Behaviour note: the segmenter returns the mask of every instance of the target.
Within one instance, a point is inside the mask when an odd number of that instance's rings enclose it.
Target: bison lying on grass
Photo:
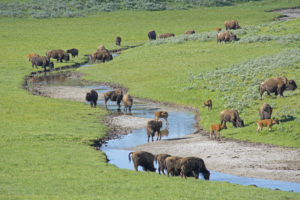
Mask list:
[[[105,93],[104,94],[105,107],[107,108],[107,104],[108,100],[115,101],[117,101],[118,108],[120,111],[120,104],[123,98],[123,93],[121,89],[117,89],[113,91],[109,91]]]
[[[157,140],[160,139],[161,139],[161,134],[160,130],[162,127],[162,121],[150,120],[147,123],[146,128],[148,139],[148,143],[151,135],[152,139],[153,142],[154,138],[153,140],[154,137],[156,132],[157,132]]]
[[[96,107],[98,98],[98,93],[94,90],[92,90],[86,94],[86,101],[90,102],[91,107]]]
[[[129,160],[131,163],[131,156],[134,164],[134,167],[135,171],[138,171],[138,166],[142,166],[144,171],[150,171],[155,172],[156,170],[156,168],[154,168],[154,155],[148,152],[142,151],[138,151],[134,152],[130,152],[128,156],[129,156]]]
[[[205,180],[209,180],[210,174],[210,173],[207,169],[204,162],[201,158],[193,157],[185,157],[187,158],[182,158],[180,161],[180,173],[181,177],[185,177],[186,178],[189,174],[193,174],[193,178],[194,176],[197,180],[199,177],[199,173],[203,173],[202,174]]]
[[[226,127],[226,122],[231,122],[235,128],[238,127],[244,127],[244,122],[239,116],[239,114],[237,110],[232,109],[228,110],[225,110],[221,111],[220,116],[220,120],[222,125],[223,124],[223,122]]]
[[[158,161],[158,167],[159,165],[158,170],[159,174],[161,174],[161,171],[165,176],[165,174],[164,170],[168,168],[166,167],[165,163],[165,160],[166,158],[172,156],[168,154],[157,154],[154,159],[157,164]]]
[[[289,80],[285,77],[275,77],[277,78],[272,78],[266,81],[262,82],[259,89],[260,91],[260,98],[262,101],[262,97],[265,91],[266,91],[269,96],[270,94],[271,93],[275,93],[275,94],[277,97],[279,93],[283,98],[283,92],[286,90],[293,90],[297,89],[297,86],[294,80]]]

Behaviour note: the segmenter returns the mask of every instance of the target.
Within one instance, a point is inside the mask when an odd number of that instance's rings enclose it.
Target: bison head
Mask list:
[[[239,118],[239,120],[238,118],[236,123],[238,127],[244,127],[244,121],[243,120]]]
[[[293,90],[293,91],[297,89],[297,86],[295,81],[293,80],[289,80],[287,86],[286,85],[286,90]]]
[[[205,180],[209,180],[210,174],[210,172],[208,171],[205,173],[203,173],[203,176]]]

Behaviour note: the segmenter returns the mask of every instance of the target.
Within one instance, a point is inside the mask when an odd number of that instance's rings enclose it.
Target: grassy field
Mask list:
[[[0,199],[203,199],[299,199],[299,194],[237,185],[220,182],[210,182],[191,179],[169,178],[151,173],[136,173],[132,171],[119,169],[112,165],[106,163],[104,154],[88,145],[94,140],[104,136],[106,128],[100,121],[107,112],[101,109],[92,109],[87,105],[80,103],[34,96],[21,88],[24,77],[32,71],[31,65],[26,59],[26,54],[33,52],[43,55],[50,49],[65,49],[75,47],[80,50],[79,57],[70,63],[85,60],[84,55],[95,51],[98,45],[103,44],[109,49],[116,48],[114,41],[115,36],[120,35],[124,41],[123,46],[147,42],[147,31],[154,29],[159,33],[166,32],[173,32],[178,35],[193,27],[197,32],[210,31],[222,26],[225,19],[237,18],[243,26],[257,25],[269,23],[278,14],[263,12],[265,10],[298,5],[296,1],[264,1],[235,7],[215,8],[202,8],[190,10],[149,12],[119,11],[88,16],[83,18],[62,19],[24,19],[0,18],[0,39],[1,43],[0,58],[0,156]],[[162,101],[169,101],[185,105],[200,106],[203,100],[209,96],[216,98],[213,112],[209,113],[201,109],[204,127],[206,128],[213,118],[218,121],[218,111],[222,106],[220,99],[213,91],[195,88],[187,89],[190,85],[190,73],[196,74],[214,70],[218,67],[226,68],[235,63],[241,63],[248,59],[254,59],[260,56],[278,54],[290,48],[299,48],[298,42],[285,45],[272,41],[266,43],[218,44],[214,40],[205,42],[190,41],[182,44],[148,45],[126,51],[109,63],[78,70],[86,75],[85,79],[100,81],[118,82],[129,88],[132,95]],[[276,135],[284,141],[277,144],[288,146],[299,146],[299,137],[291,142],[288,134],[294,134],[293,130],[300,131],[295,120],[284,123],[282,128],[291,127],[291,133],[285,131],[286,137],[279,137],[278,127],[270,134],[265,133],[260,137],[251,132],[254,126],[250,125],[244,129],[230,129],[224,132],[225,136],[239,138],[241,135],[240,130],[245,130],[245,135],[255,135],[249,140],[267,142],[269,136],[276,144],[275,137],[267,135]],[[288,94],[286,99],[273,100],[278,108],[287,98],[292,100],[296,109],[299,91]],[[255,114],[254,109],[245,108],[254,112],[247,117],[243,111],[242,116],[248,125]],[[295,73],[286,72],[289,77],[299,77],[299,68],[295,67]],[[299,21],[294,21],[281,25],[294,27]],[[55,67],[63,65],[55,62]],[[299,113],[292,115],[298,117]]]

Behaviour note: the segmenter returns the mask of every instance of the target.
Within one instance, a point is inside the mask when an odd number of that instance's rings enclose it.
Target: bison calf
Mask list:
[[[153,139],[156,132],[157,132],[157,140],[160,139],[161,139],[161,135],[160,130],[162,126],[162,121],[150,120],[147,122],[146,128],[148,139],[148,143],[151,135],[152,139],[152,141],[155,139]]]
[[[157,154],[154,159],[157,164],[157,161],[159,166],[158,169],[159,174],[161,174],[161,171],[165,176],[165,174],[164,170],[167,169],[165,164],[165,160],[166,158],[172,156],[168,154]]]
[[[142,166],[144,171],[150,171],[155,172],[156,170],[156,168],[154,168],[154,155],[148,152],[142,151],[138,151],[134,152],[130,152],[128,156],[129,156],[129,160],[131,163],[131,156],[134,164],[134,167],[135,171],[138,171],[138,166]]]
[[[104,94],[105,107],[107,108],[107,104],[108,100],[115,101],[117,101],[118,108],[120,111],[120,104],[123,98],[123,94],[122,90],[118,89],[117,90],[111,91],[109,91],[105,93]]]
[[[207,106],[209,111],[210,110],[212,109],[212,101],[213,100],[209,99],[203,103],[202,106],[202,107],[206,107]]]
[[[272,107],[268,104],[264,103],[260,108],[259,111],[260,119],[262,120],[267,119],[271,119],[272,111]]]
[[[212,139],[212,135],[214,134],[214,138],[216,138],[220,139],[220,131],[223,129],[227,129],[226,125],[224,124],[214,124],[210,126],[210,139]]]
[[[73,58],[76,56],[78,57],[78,53],[79,53],[78,49],[74,48],[70,49],[69,48],[66,52],[71,54]]]
[[[124,108],[124,112],[128,112],[127,111],[128,108],[130,113],[131,113],[131,109],[133,104],[133,99],[130,94],[126,93],[123,97],[122,101],[123,99]]]
[[[86,94],[86,101],[90,102],[91,107],[96,107],[98,98],[98,93],[94,90],[92,90]]]
[[[262,131],[263,126],[264,127],[268,127],[270,132],[272,130],[272,126],[276,124],[279,124],[279,121],[275,119],[263,119],[265,120],[261,120],[257,122],[257,127],[258,125],[257,130],[257,134],[258,132],[258,131]]]
[[[203,173],[202,174],[205,180],[209,180],[210,174],[210,173],[207,169],[204,162],[201,158],[193,157],[185,157],[187,158],[182,158],[180,162],[180,174],[182,178],[184,176],[185,178],[190,174],[192,173],[195,178],[198,179],[199,177],[199,173]]]
[[[26,56],[26,57],[28,60],[30,62],[32,58],[37,57],[40,55],[33,53],[31,53]]]

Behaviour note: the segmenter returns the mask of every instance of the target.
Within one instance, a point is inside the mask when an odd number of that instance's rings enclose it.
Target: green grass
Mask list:
[[[0,40],[1,44],[0,57],[0,163],[0,199],[201,199],[299,199],[299,194],[237,185],[228,183],[175,178],[169,178],[152,173],[138,173],[128,170],[122,170],[105,162],[105,155],[88,145],[94,140],[103,137],[107,128],[101,122],[106,112],[100,108],[92,109],[87,105],[80,103],[34,96],[21,88],[24,77],[32,71],[31,65],[26,59],[26,55],[33,52],[43,55],[50,49],[65,49],[74,47],[80,49],[79,57],[71,62],[84,61],[83,55],[95,51],[98,45],[103,44],[109,49],[116,48],[114,41],[115,36],[120,35],[126,45],[138,44],[147,41],[147,31],[154,29],[159,33],[173,32],[177,35],[193,27],[198,32],[213,30],[217,27],[222,27],[225,19],[237,18],[242,25],[257,25],[270,22],[277,14],[262,11],[283,6],[281,2],[264,1],[265,5],[256,9],[242,5],[235,7],[195,9],[187,11],[142,12],[124,11],[94,15],[83,18],[69,19],[47,19],[43,20],[0,18]],[[192,42],[181,44],[169,44],[157,46],[146,46],[126,51],[109,63],[78,70],[86,75],[85,78],[100,81],[118,82],[128,87],[133,95],[162,101],[169,101],[185,105],[200,106],[204,98],[214,94],[207,90],[199,91],[184,90],[189,84],[188,80],[190,72],[197,73],[216,69],[216,67],[228,67],[233,63],[238,63],[264,55],[276,54],[289,48],[297,48],[297,44],[291,44],[287,47],[275,42],[270,43],[240,44],[218,44],[214,41]],[[216,100],[213,111],[209,117],[219,119],[214,114],[223,103]],[[201,109],[204,127],[211,121],[205,119],[205,109]],[[294,6],[296,2],[286,1],[284,6]],[[294,126],[294,121],[290,121],[290,126]],[[56,67],[63,65],[54,62]],[[296,92],[289,98],[295,98]],[[277,133],[275,125],[273,135]]]

